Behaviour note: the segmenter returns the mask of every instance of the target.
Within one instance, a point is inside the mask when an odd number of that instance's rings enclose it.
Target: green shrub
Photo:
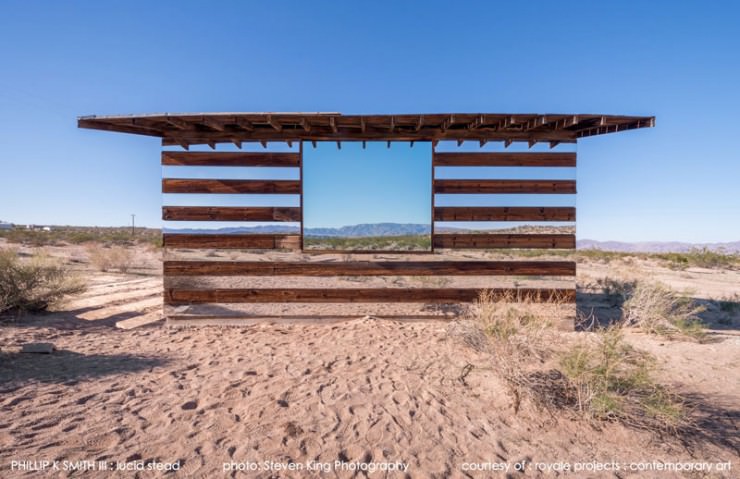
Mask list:
[[[655,361],[650,355],[636,350],[624,342],[622,330],[616,326],[599,331],[595,342],[583,342],[560,356],[559,362],[561,371],[567,381],[565,393],[573,396],[573,403],[580,412],[588,417],[598,420],[616,420],[632,426],[648,429],[674,429],[687,422],[687,414],[681,400],[655,381],[653,375]]]
[[[668,262],[669,267],[676,269],[685,269],[689,267],[716,268],[734,268],[740,266],[740,255],[714,251],[710,250],[706,247],[701,249],[693,249],[688,252],[682,253],[663,253],[653,255],[657,258]]]
[[[431,247],[431,235],[403,235],[401,236],[348,237],[316,237],[310,236],[304,237],[304,244],[306,249],[331,250],[350,250],[361,251],[366,250],[409,251],[428,251]]]

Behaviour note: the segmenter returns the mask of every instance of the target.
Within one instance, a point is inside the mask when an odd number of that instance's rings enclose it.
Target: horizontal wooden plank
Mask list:
[[[434,212],[434,221],[576,221],[576,208],[572,207],[435,207]]]
[[[436,234],[433,238],[434,248],[467,249],[489,249],[512,248],[532,248],[545,249],[549,248],[564,249],[574,249],[576,245],[575,235],[571,234],[524,234],[463,233],[459,234]]]
[[[576,180],[526,180],[472,179],[434,179],[434,193],[445,194],[576,194]]]
[[[280,262],[258,261],[247,262],[231,261],[164,261],[164,276],[201,276],[206,275],[229,276],[278,276],[289,275],[312,276],[372,276],[395,275],[402,276],[465,275],[481,275],[492,276],[515,275],[574,276],[576,269],[575,262],[569,261],[363,261],[330,263],[322,262]]]
[[[161,164],[169,166],[220,166],[243,167],[300,167],[300,155],[296,153],[250,152],[185,152],[163,151],[161,155]]]
[[[210,207],[188,206],[162,206],[163,215],[161,219],[171,221],[266,221],[289,222],[297,222],[301,220],[301,209],[298,207]]]
[[[220,249],[300,249],[300,235],[295,234],[194,234],[163,234],[163,247],[180,248],[203,249],[207,248]]]
[[[477,300],[482,290],[478,289],[396,288],[326,289],[303,289],[220,289],[202,290],[166,289],[164,293],[166,304],[173,305],[200,303],[383,303],[387,302],[400,303],[445,303],[472,302]],[[530,300],[544,302],[548,301],[575,302],[575,289],[525,289],[502,288],[500,289],[490,289],[494,299]]]
[[[519,153],[495,152],[478,153],[474,152],[466,152],[462,153],[435,153],[433,157],[434,166],[496,167],[576,167],[576,153],[562,152],[523,152]]]
[[[215,194],[300,194],[301,186],[300,181],[296,180],[251,180],[229,179],[184,179],[166,178],[162,180],[162,193]]]

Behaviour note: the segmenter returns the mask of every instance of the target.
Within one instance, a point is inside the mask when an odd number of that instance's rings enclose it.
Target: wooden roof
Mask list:
[[[297,113],[264,112],[260,113],[223,113],[161,114],[98,116],[85,116],[78,118],[78,127],[161,137],[163,145],[180,145],[186,148],[194,144],[207,144],[214,148],[216,143],[233,143],[240,147],[242,142],[345,141],[439,141],[447,140],[466,141],[504,141],[507,146],[514,141],[528,142],[530,146],[538,142],[548,142],[553,146],[559,143],[574,143],[578,138],[627,130],[654,126],[655,118],[643,116],[623,116],[592,114],[515,114],[493,113],[397,114],[373,115],[344,115],[340,113],[310,112]]]

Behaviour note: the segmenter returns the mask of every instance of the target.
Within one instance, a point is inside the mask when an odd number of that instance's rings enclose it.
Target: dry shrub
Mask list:
[[[631,291],[622,305],[622,325],[638,327],[647,333],[668,336],[680,335],[694,339],[701,340],[705,335],[704,327],[698,315],[707,309],[703,306],[698,305],[690,298],[684,296],[658,283],[638,282]]]
[[[19,258],[16,252],[12,250],[0,251],[0,312],[11,310],[22,312],[43,310],[57,303],[66,295],[80,292],[84,289],[84,285],[80,278],[72,275],[64,265],[59,261],[42,254],[38,254],[26,259]]]
[[[100,271],[105,272],[113,270],[117,270],[125,274],[132,266],[132,262],[134,257],[134,253],[131,249],[121,246],[105,246],[98,244],[92,244],[87,247],[88,256],[90,263]]]
[[[518,412],[523,396],[528,395],[537,401],[530,393],[536,389],[537,377],[531,374],[533,364],[539,364],[549,357],[551,340],[554,332],[551,328],[551,323],[539,313],[544,307],[536,302],[534,298],[517,298],[512,295],[497,297],[490,291],[482,291],[467,318],[453,325],[451,332],[469,346],[479,351],[488,352],[491,356],[491,368],[505,383],[514,400],[514,409]]]

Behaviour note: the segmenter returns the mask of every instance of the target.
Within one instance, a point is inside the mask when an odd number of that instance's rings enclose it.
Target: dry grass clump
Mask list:
[[[91,264],[95,266],[99,271],[105,272],[113,270],[117,270],[125,274],[132,266],[132,262],[134,257],[134,253],[131,249],[121,246],[105,246],[98,244],[92,244],[87,247],[88,258]]]
[[[704,327],[698,315],[707,309],[703,306],[698,305],[690,298],[684,296],[658,283],[638,282],[626,297],[622,307],[622,326],[635,326],[648,333],[669,336],[679,335],[698,340],[703,339],[706,335]]]
[[[621,314],[619,324],[623,327],[636,327],[649,334],[656,334],[671,338],[680,337],[701,341],[706,335],[705,327],[699,316],[707,308],[684,294],[679,293],[660,283],[637,279],[620,279],[605,277],[587,285],[584,289],[599,291],[603,293],[605,301],[611,306],[619,309]]]
[[[536,390],[537,376],[531,374],[533,365],[541,364],[550,354],[551,337],[554,333],[550,322],[537,312],[543,310],[543,305],[536,303],[530,298],[498,297],[490,291],[483,291],[465,320],[454,323],[450,332],[475,350],[487,352],[491,355],[491,368],[505,383],[514,400],[514,409],[518,411],[523,397]]]
[[[0,312],[15,310],[19,312],[44,310],[57,303],[66,295],[81,292],[84,288],[84,284],[79,277],[72,275],[64,265],[60,262],[40,253],[26,259],[21,259],[14,250],[1,250],[0,255]]]
[[[622,329],[618,326],[602,329],[585,337],[581,336],[575,344],[567,345],[563,336],[559,336],[528,302],[514,303],[504,300],[497,301],[490,292],[483,292],[474,307],[470,317],[456,325],[452,332],[476,350],[490,353],[490,368],[506,385],[512,397],[515,411],[519,411],[523,399],[529,399],[535,406],[550,410],[564,411],[590,421],[618,421],[629,426],[654,430],[669,430],[686,429],[688,422],[687,413],[681,399],[656,382],[654,375],[654,360],[649,354],[637,351],[625,343]]]

